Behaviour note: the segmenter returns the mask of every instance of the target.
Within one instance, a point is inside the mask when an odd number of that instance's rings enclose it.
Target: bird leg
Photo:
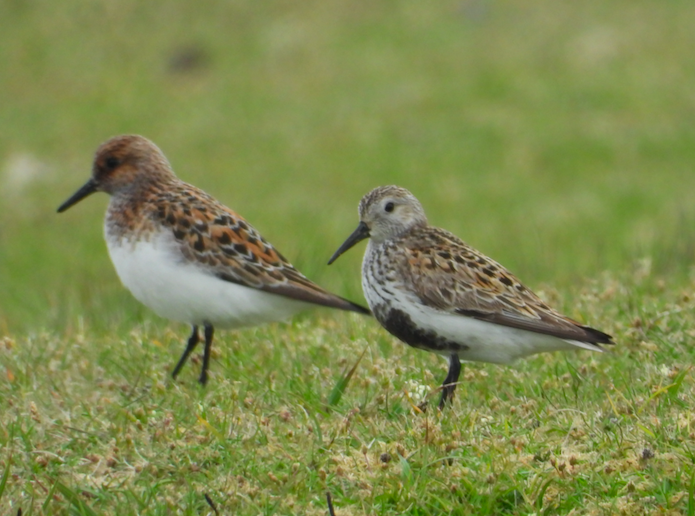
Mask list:
[[[442,393],[439,405],[440,410],[444,408],[448,399],[452,398],[461,372],[461,365],[460,360],[457,354],[452,354],[449,358],[449,368],[448,373],[442,385]]]
[[[198,382],[202,385],[206,385],[208,378],[208,372],[212,342],[213,341],[214,329],[211,324],[206,323],[204,326],[205,344],[203,358],[203,363],[200,377]]]
[[[175,379],[179,373],[189,356],[199,342],[198,326],[193,324],[192,328],[192,332],[188,340],[187,346],[177,364],[171,376]]]

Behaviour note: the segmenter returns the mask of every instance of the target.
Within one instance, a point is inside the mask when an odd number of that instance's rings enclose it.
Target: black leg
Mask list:
[[[449,358],[449,368],[448,373],[443,383],[442,394],[439,405],[440,410],[444,408],[448,399],[452,398],[460,375],[461,369],[460,359],[457,354],[452,354]]]
[[[208,371],[210,359],[210,355],[214,332],[214,327],[210,324],[206,323],[204,327],[205,343],[202,368],[200,377],[198,382],[202,385],[206,385],[208,378]]]
[[[188,340],[186,348],[183,353],[172,374],[172,377],[175,379],[179,373],[189,356],[199,342],[198,326],[194,325],[192,327],[192,332]]]

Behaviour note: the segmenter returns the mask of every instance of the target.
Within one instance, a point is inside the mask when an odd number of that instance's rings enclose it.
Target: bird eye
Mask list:
[[[393,212],[394,208],[394,203],[392,202],[387,202],[384,208],[386,212],[390,213]]]
[[[116,157],[110,156],[106,158],[105,163],[105,164],[107,168],[112,170],[119,166],[120,165],[120,161]]]

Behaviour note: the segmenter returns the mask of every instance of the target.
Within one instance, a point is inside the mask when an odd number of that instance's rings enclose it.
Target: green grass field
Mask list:
[[[695,514],[695,275],[695,123],[695,3],[684,1],[497,2],[480,0],[438,2],[184,2],[5,0],[0,11],[0,515],[197,515],[218,514],[328,514],[326,493],[331,493],[336,515],[602,515]],[[391,182],[408,188],[421,200],[433,224],[447,228],[508,267],[549,302],[571,316],[614,335],[617,345],[608,352],[537,356],[509,367],[467,364],[452,407],[440,414],[434,407],[446,362],[394,340],[371,319],[322,309],[276,325],[218,334],[208,388],[198,387],[199,357],[173,383],[169,374],[182,351],[188,327],[159,319],[120,286],[101,236],[107,197],[99,193],[59,216],[55,208],[88,179],[94,150],[105,138],[122,133],[141,133],[161,146],[180,178],[199,186],[245,216],[303,272],[327,288],[362,303],[359,275],[362,245],[328,268],[326,261],[357,224],[356,203],[370,188]],[[425,413],[416,407],[428,394],[433,402]]]

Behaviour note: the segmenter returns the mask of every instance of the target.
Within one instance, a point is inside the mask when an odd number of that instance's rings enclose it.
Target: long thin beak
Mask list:
[[[57,212],[60,213],[65,211],[72,206],[91,194],[97,191],[97,186],[96,182],[92,179],[90,179],[76,192],[58,208]]]
[[[328,265],[332,264],[338,257],[354,246],[354,245],[370,236],[370,229],[364,222],[360,222],[356,229],[345,241],[333,255],[328,262]]]

